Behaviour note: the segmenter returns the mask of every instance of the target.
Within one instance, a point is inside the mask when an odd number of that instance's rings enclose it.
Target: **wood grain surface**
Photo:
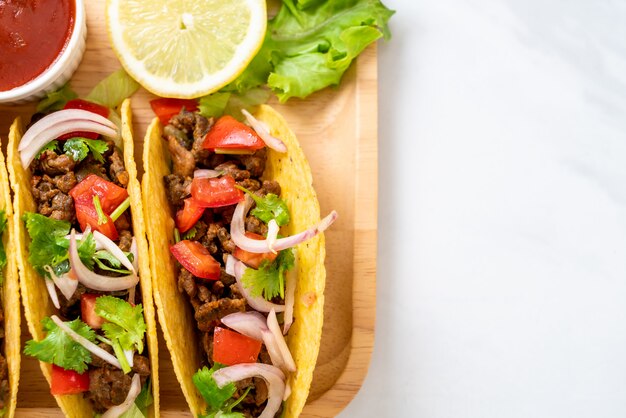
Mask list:
[[[374,341],[377,222],[377,69],[376,46],[366,50],[345,75],[340,87],[319,92],[304,100],[291,100],[285,105],[271,102],[284,116],[299,139],[312,167],[314,182],[320,201],[322,216],[335,208],[341,217],[326,233],[327,251],[327,274],[325,320],[320,350],[308,403],[302,417],[331,417],[337,415],[351,400],[358,391],[367,372]],[[88,27],[87,51],[70,84],[80,96],[86,95],[96,83],[121,66],[109,45],[104,18],[104,1],[88,0],[87,5]],[[23,356],[18,403],[17,417],[56,417],[61,415],[36,362],[31,358]],[[160,347],[159,353],[162,417],[190,416],[173,372],[170,358],[159,331]],[[144,135],[149,122],[154,116],[148,105],[152,95],[141,89],[133,97],[135,156],[139,163],[142,153]],[[4,149],[10,124],[15,116],[22,115],[28,120],[34,105],[0,107],[0,136]],[[23,328],[22,342],[29,339],[28,331]]]

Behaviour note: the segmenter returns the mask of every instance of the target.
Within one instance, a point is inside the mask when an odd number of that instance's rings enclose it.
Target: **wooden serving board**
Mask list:
[[[291,100],[286,104],[271,103],[283,114],[298,137],[312,167],[314,182],[319,198],[323,215],[336,208],[340,218],[327,232],[327,272],[325,318],[322,341],[308,403],[302,417],[331,417],[337,415],[350,401],[358,391],[367,372],[374,341],[377,222],[377,72],[376,49],[373,45],[366,50],[346,74],[340,88],[321,91],[304,100]],[[88,30],[87,49],[81,64],[71,81],[71,86],[81,96],[86,95],[97,82],[121,66],[109,45],[104,18],[104,1],[91,0],[87,2]],[[61,415],[35,360],[23,355],[17,417],[56,417]],[[160,335],[160,368],[162,417],[191,416],[172,369],[171,359]],[[154,97],[142,89],[133,96],[134,128],[137,160],[139,168],[147,125],[154,116],[148,102]],[[33,112],[34,105],[8,107],[0,105],[0,138],[5,149],[10,123],[19,114],[27,120]],[[22,333],[22,345],[30,337],[24,325]]]

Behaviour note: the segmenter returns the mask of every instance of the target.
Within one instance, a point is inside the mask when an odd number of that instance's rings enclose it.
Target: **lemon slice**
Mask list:
[[[259,49],[263,41],[267,23],[265,0],[107,0],[107,27],[114,49],[126,71],[148,90],[159,96],[181,98],[194,98],[214,92],[234,79],[243,71]]]

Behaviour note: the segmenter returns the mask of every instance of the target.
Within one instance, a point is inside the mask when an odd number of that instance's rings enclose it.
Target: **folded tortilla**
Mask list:
[[[146,134],[143,157],[144,171],[142,187],[153,281],[154,294],[159,320],[172,360],[175,372],[192,413],[196,416],[204,412],[206,405],[193,383],[192,376],[201,367],[205,355],[201,348],[191,305],[186,296],[178,291],[176,262],[170,255],[169,246],[174,243],[174,232],[175,224],[166,193],[163,178],[171,172],[171,162],[166,143],[162,138],[162,125],[155,118]],[[325,250],[323,233],[297,247],[298,280],[295,296],[294,323],[289,332],[287,341],[298,370],[290,375],[289,382],[292,392],[286,403],[284,417],[297,417],[301,413],[307,398],[318,353],[322,330],[325,280]],[[284,118],[270,107],[263,104],[254,116],[269,125],[271,134],[283,140],[289,151],[284,155],[269,149],[263,179],[277,180],[281,186],[281,197],[288,205],[291,215],[291,222],[280,230],[282,235],[290,235],[304,230],[320,221],[320,210],[316,194],[313,188],[311,170],[294,134],[288,127]]]
[[[18,117],[11,127],[8,146],[8,165],[11,185],[14,195],[14,210],[13,218],[17,264],[20,272],[20,285],[24,303],[25,315],[30,333],[35,340],[41,340],[46,336],[40,322],[45,317],[55,314],[56,310],[51,301],[43,279],[28,262],[28,247],[30,240],[24,223],[21,219],[24,212],[36,212],[37,208],[31,193],[30,184],[30,171],[23,168],[17,148],[23,134],[22,122]],[[149,409],[149,416],[159,417],[158,344],[156,330],[156,322],[153,301],[147,240],[146,242],[140,184],[137,179],[137,172],[134,160],[134,146],[132,134],[132,116],[129,99],[121,105],[123,151],[125,167],[129,175],[128,190],[134,235],[137,244],[142,303],[147,330],[146,335],[151,367],[151,379],[154,402]],[[90,401],[81,394],[75,395],[55,395],[56,401],[67,417],[93,417],[94,412]],[[41,371],[50,385],[51,379],[51,364],[40,362]]]
[[[4,315],[4,354],[8,367],[9,393],[5,401],[5,412],[4,417],[9,418],[14,417],[17,400],[17,395],[20,373],[20,362],[21,358],[20,347],[20,324],[21,320],[20,313],[20,295],[18,277],[17,262],[15,254],[15,234],[13,212],[7,170],[4,156],[0,150],[0,209],[4,209],[7,221],[2,240],[7,258],[7,263],[2,273],[4,278],[1,297]]]

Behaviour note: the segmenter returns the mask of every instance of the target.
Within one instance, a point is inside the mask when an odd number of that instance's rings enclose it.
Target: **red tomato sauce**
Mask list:
[[[22,85],[34,79],[50,66],[62,52],[69,40],[75,22],[75,0],[0,0],[0,91],[6,91]]]

